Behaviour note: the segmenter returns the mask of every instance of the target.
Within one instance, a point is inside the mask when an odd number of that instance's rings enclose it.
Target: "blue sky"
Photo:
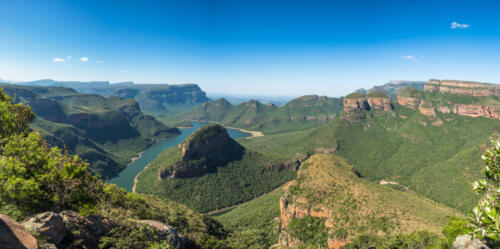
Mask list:
[[[362,87],[366,88],[392,80],[426,80],[430,78],[472,80],[499,83],[500,76],[500,1],[321,1],[232,0],[178,1],[46,1],[0,0],[0,79],[21,81],[48,78],[59,80],[105,80],[113,82],[128,81],[147,83],[197,83],[207,92],[247,94],[288,95],[319,94],[333,96],[344,95]]]

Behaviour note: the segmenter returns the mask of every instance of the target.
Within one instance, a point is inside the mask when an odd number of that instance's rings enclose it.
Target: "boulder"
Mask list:
[[[36,238],[32,236],[29,232],[24,229],[22,225],[15,221],[9,218],[8,216],[0,214],[0,248],[5,249],[38,249],[38,243]]]
[[[181,249],[185,247],[184,244],[184,239],[178,235],[178,234],[175,229],[163,223],[157,221],[151,220],[135,220],[135,222],[143,224],[150,226],[156,230],[160,240],[166,241],[168,244],[172,245],[174,249]]]
[[[98,248],[100,238],[109,235],[111,229],[115,227],[115,223],[108,219],[100,216],[93,215],[86,217],[81,216],[76,212],[67,210],[60,213],[66,230],[68,231],[68,235],[67,240],[70,244],[75,241],[80,241],[87,248]]]
[[[52,243],[59,244],[63,240],[66,235],[66,229],[64,225],[62,217],[58,213],[52,212],[45,212],[36,215],[30,218],[22,224],[26,229],[35,232],[48,239],[48,241]]]
[[[471,235],[465,234],[467,235],[461,235],[456,238],[452,245],[452,249],[490,249],[486,244],[478,239],[472,239]]]

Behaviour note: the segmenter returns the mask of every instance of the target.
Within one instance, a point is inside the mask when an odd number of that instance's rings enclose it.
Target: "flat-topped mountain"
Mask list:
[[[441,81],[432,79],[426,83],[423,93],[411,88],[405,89],[399,93],[397,99],[399,104],[414,109],[418,108],[421,113],[428,116],[436,116],[436,112],[447,113],[454,113],[460,115],[474,117],[483,117],[500,120],[500,85],[476,82],[449,80],[445,80]]]
[[[171,118],[178,120],[195,120],[212,121],[220,123],[224,125],[246,129],[263,131],[265,133],[279,133],[310,128],[325,124],[339,115],[342,108],[342,99],[315,95],[307,95],[292,100],[280,107],[270,104],[263,104],[258,101],[252,100],[234,106],[224,99],[220,99],[214,102],[205,103],[186,112],[177,115]]]
[[[204,212],[234,205],[252,199],[273,189],[295,177],[296,169],[300,163],[300,159],[288,160],[278,157],[274,157],[250,150],[242,146],[236,141],[229,137],[226,130],[221,125],[210,125],[200,129],[191,135],[179,146],[170,148],[164,151],[137,176],[135,192],[160,195],[184,204],[196,210]]]
[[[343,157],[321,154],[315,154],[304,162],[298,172],[298,177],[288,189],[280,200],[281,226],[280,244],[288,248],[303,244],[317,248],[333,248],[337,249],[352,241],[361,234],[366,235],[388,236],[398,234],[409,234],[416,231],[425,230],[437,234],[441,233],[441,228],[447,221],[447,216],[458,215],[457,211],[430,200],[408,192],[404,192],[368,181],[356,175],[351,165]],[[304,229],[309,230],[309,235],[305,236]]]
[[[116,97],[103,97],[99,95],[79,93],[70,88],[58,87],[25,86],[6,84],[0,84],[7,94],[14,97],[19,101],[31,106],[37,117],[31,125],[33,129],[41,131],[48,142],[52,145],[67,149],[92,163],[90,169],[106,178],[113,176],[126,166],[130,159],[159,139],[166,138],[179,133],[178,129],[169,127],[158,121],[154,117],[144,114],[135,100]]]
[[[19,84],[33,86],[59,86],[72,88],[81,93],[97,94],[105,96],[116,96],[124,98],[134,98],[139,104],[141,109],[146,113],[163,116],[167,116],[176,113],[184,111],[209,100],[197,84],[180,84],[176,85],[166,84],[136,84],[132,82],[127,82],[111,84],[106,81],[80,82],[81,81],[56,81],[47,79],[35,81],[19,83]]]

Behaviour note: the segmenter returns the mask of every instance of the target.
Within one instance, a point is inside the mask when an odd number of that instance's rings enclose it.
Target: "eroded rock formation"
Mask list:
[[[469,81],[448,80],[444,80],[430,79],[424,87],[424,91],[433,92],[451,93],[468,95],[480,97],[483,96],[500,96],[500,85],[494,84],[484,83]]]

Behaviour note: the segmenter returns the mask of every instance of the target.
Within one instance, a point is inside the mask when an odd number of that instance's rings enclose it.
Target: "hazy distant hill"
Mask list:
[[[126,82],[110,84],[106,81],[83,82],[77,81],[56,81],[48,79],[29,82],[23,82],[18,84],[33,86],[60,86],[72,88],[81,93],[97,94],[105,96],[116,96],[126,98],[134,98],[139,104],[141,109],[146,113],[162,116],[166,116],[184,111],[209,100],[204,92],[195,84],[181,84],[177,85],[161,84],[135,84],[132,82]]]
[[[226,99],[220,99],[214,102],[210,102],[197,106],[190,110],[172,117],[175,120],[199,120],[219,122],[224,125],[228,126],[261,131],[265,133],[279,133],[315,127],[325,124],[339,115],[342,108],[342,98],[330,98],[325,96],[307,95],[292,100],[280,107],[270,104],[263,104],[259,101],[253,100],[236,105],[232,105]]]
[[[16,98],[16,100],[30,105],[37,116],[31,127],[41,131],[48,142],[61,148],[65,148],[87,160],[91,163],[91,170],[107,178],[116,175],[139,152],[145,149],[158,139],[164,138],[180,133],[177,129],[168,127],[151,116],[142,113],[136,101],[132,99],[125,99],[118,97],[103,97],[99,95],[79,93],[70,88],[57,87],[24,86],[8,84],[0,84],[0,87],[5,89],[7,94]]]

